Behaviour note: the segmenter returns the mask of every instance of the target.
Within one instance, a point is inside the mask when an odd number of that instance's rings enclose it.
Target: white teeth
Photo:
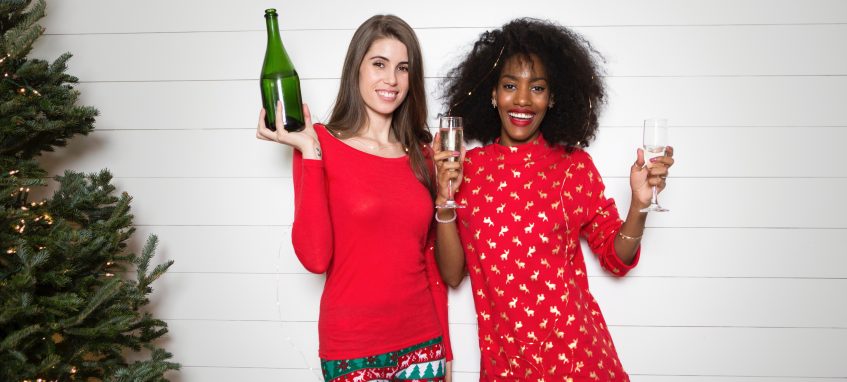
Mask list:
[[[513,118],[524,119],[529,119],[533,118],[534,114],[522,113],[511,112],[507,114]]]
[[[382,97],[389,98],[396,98],[397,94],[397,92],[385,91],[377,91],[377,94]]]

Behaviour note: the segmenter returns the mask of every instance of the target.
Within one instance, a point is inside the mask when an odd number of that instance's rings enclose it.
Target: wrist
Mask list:
[[[435,214],[435,220],[439,223],[450,223],[455,221],[457,217],[456,209],[452,208],[437,208]]]
[[[320,146],[316,141],[311,143],[300,147],[298,149],[302,154],[303,159],[320,160],[322,159],[322,152]]]
[[[650,206],[650,198],[646,201],[641,201],[637,193],[632,193],[629,213],[631,216],[634,212],[639,215],[642,214],[646,214],[646,212],[641,212],[641,210]]]

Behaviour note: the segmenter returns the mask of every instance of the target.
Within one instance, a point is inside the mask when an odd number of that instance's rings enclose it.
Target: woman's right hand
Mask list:
[[[436,168],[436,175],[437,187],[436,204],[443,204],[451,195],[457,191],[463,179],[463,165],[465,154],[465,148],[463,144],[460,152],[446,151],[441,151],[440,138],[440,132],[437,132],[432,145],[433,154],[433,158]],[[450,181],[452,179],[452,192],[449,191]],[[458,161],[450,161],[449,158],[458,158]]]
[[[298,132],[289,132],[282,128],[283,124],[282,119],[283,114],[281,101],[278,101],[276,108],[275,119],[275,123],[278,127],[276,131],[272,131],[266,126],[265,121],[266,112],[263,107],[260,112],[256,136],[258,139],[276,142],[290,146],[302,152],[304,159],[319,159],[316,153],[319,152],[319,143],[316,132],[312,123],[309,109],[307,104],[303,103],[303,112],[305,125],[304,129]]]

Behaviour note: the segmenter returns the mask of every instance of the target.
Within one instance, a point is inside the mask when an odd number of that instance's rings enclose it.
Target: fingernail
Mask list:
[[[456,151],[453,151],[452,154],[453,157],[458,157],[460,156],[460,152]]]
[[[657,161],[660,158],[658,157],[652,157],[654,158],[650,158],[650,162],[652,163]]]

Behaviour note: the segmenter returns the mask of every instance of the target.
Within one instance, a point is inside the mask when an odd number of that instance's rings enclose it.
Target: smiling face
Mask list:
[[[512,56],[505,62],[496,86],[492,92],[492,98],[496,103],[501,123],[500,144],[508,146],[512,146],[529,142],[536,138],[540,132],[540,125],[552,101],[544,66],[539,58],[535,55],[527,56]]]
[[[359,90],[366,107],[368,117],[372,120],[380,118],[390,118],[392,114],[404,100],[408,92],[409,82],[408,74],[409,66],[409,60],[406,46],[398,40],[393,38],[381,38],[373,42],[363,58],[359,68]]]

